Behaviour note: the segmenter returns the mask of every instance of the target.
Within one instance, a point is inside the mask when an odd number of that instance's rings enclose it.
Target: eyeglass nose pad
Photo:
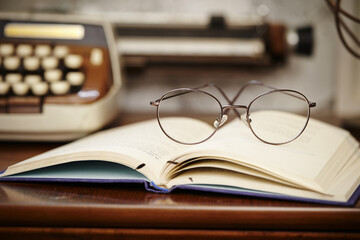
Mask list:
[[[215,128],[221,127],[227,120],[228,119],[227,115],[223,115],[221,119],[219,118],[222,116],[217,117],[213,124]]]
[[[251,120],[249,117],[249,121],[248,123],[247,118],[245,114],[241,116],[241,119],[247,128],[251,127],[249,126],[249,122],[251,122]]]

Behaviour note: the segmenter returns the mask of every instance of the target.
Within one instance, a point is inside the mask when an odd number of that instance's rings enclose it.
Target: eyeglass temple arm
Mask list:
[[[183,92],[181,93],[173,94],[173,95],[165,97],[161,99],[158,99],[154,101],[150,101],[150,105],[154,106],[158,106],[160,101],[162,100],[166,100],[174,97],[180,96],[184,94],[188,94],[190,92]],[[197,89],[196,87],[195,89]]]
[[[232,101],[229,98],[221,88],[215,84],[211,83],[204,84],[203,86],[197,87],[193,89],[200,90],[207,87],[212,87],[214,88],[225,98],[229,105],[233,105],[233,104],[240,95],[245,89],[247,87],[251,85],[261,85],[267,87],[271,89],[277,89],[261,82],[256,80],[253,80],[246,83],[246,84],[242,86],[235,96]],[[226,115],[229,110],[233,110],[237,116],[237,117],[241,118],[241,116],[238,111],[234,108],[226,108],[224,111],[224,115],[225,113]],[[163,100],[189,93],[187,92],[182,92],[163,98]],[[158,99],[150,102],[150,105],[154,106],[158,106],[161,99]]]
[[[273,90],[276,90],[277,88],[271,86],[259,81],[255,80],[251,80],[242,86],[235,96],[232,101],[231,101],[222,89],[218,86],[216,84],[210,83],[203,85],[204,86],[193,88],[199,90],[208,87],[213,87],[219,91],[221,95],[225,98],[229,105],[233,105],[234,103],[243,91],[249,86],[254,85],[258,85],[266,87]],[[241,116],[238,111],[234,108],[227,108],[223,111],[225,115],[229,110],[233,110],[238,117],[241,118]],[[187,92],[181,92],[183,93],[174,94],[174,95],[163,98],[163,100],[178,96],[185,94],[187,94]],[[154,106],[158,106],[161,99],[158,99],[150,102],[150,105]],[[288,93],[283,93],[290,96],[295,97],[301,100],[305,100],[304,99],[292,94]],[[317,103],[313,102],[309,102],[309,107],[315,107]]]
[[[231,101],[228,103],[233,104],[237,99],[240,95],[246,88],[247,87],[251,85],[258,85],[266,87],[273,90],[278,90],[278,88],[276,88],[261,82],[256,80],[251,80],[253,81],[250,81],[241,87],[241,88],[235,96],[232,101]],[[301,100],[305,100],[304,99],[300,97],[290,93],[286,92],[281,92],[284,94],[297,98]],[[309,107],[315,107],[317,103],[309,101]]]
[[[229,104],[233,104],[238,98],[243,91],[249,86],[254,85],[258,85],[263,86],[269,88],[273,90],[277,89],[273,87],[256,80],[252,80],[246,83],[242,86],[234,97],[232,101],[229,101]]]
[[[230,102],[230,100],[222,89],[216,85],[211,83],[209,83],[199,87],[194,88],[192,89],[200,90],[207,87],[213,87],[218,90],[225,99],[229,102]],[[180,93],[174,94],[170,96],[164,97],[163,100],[165,100],[174,97],[178,96],[189,93],[187,92],[182,92]],[[158,100],[152,101],[151,100],[150,105],[157,106],[161,99],[156,99]]]
[[[212,87],[219,91],[221,95],[228,101],[230,101],[230,100],[223,90],[220,87],[213,83],[210,83],[206,84],[200,87],[194,89],[200,89],[208,87]]]
[[[226,100],[229,104],[232,104],[237,98],[247,85],[252,84],[253,81],[250,81],[250,82],[243,86],[237,94],[233,101],[231,101],[225,93],[220,87],[215,84],[211,83],[206,84],[202,86],[194,88],[192,89],[200,90],[207,87],[213,87],[220,92],[220,93]],[[182,92],[163,98],[163,100],[165,100],[174,97],[179,96],[185,94],[187,94],[187,92]],[[158,102],[162,99],[156,99],[158,100],[152,101],[151,100],[150,105],[154,105],[154,106],[158,105]],[[261,82],[257,82],[260,83],[261,85]],[[255,80],[254,81],[255,83]]]
[[[223,88],[221,88],[215,84],[211,83],[207,84],[206,84],[201,87],[195,89],[199,89],[207,87],[212,87],[216,89],[226,100],[229,104],[232,104],[230,99],[229,98],[222,89]],[[239,113],[236,109],[237,108],[225,108],[224,112],[223,113],[225,116],[229,110],[233,110],[235,114],[236,114],[239,119],[241,119],[241,115]]]
[[[211,83],[209,83],[202,86],[194,88],[194,89],[199,90],[200,90],[207,87],[212,87],[216,89],[226,100],[226,101],[230,103],[231,102],[227,95],[225,93],[220,87],[215,84]],[[163,100],[164,100],[178,96],[189,93],[187,92],[182,92],[163,98]],[[156,99],[158,100],[152,101],[151,100],[150,105],[154,106],[158,106],[161,99]],[[233,110],[237,116],[241,119],[241,115],[237,112],[235,108],[231,108],[231,110]],[[226,113],[227,113],[228,110],[230,110],[230,107],[229,109],[225,109]]]
[[[252,80],[243,85],[234,97],[232,101],[231,101],[227,98],[228,101],[230,105],[233,105],[240,95],[248,86],[255,85],[263,86],[272,90],[277,90],[277,88],[271,86],[259,81],[255,80]],[[294,95],[290,93],[283,92],[283,93],[288,95],[299,99],[304,101],[304,99],[298,96]],[[309,106],[310,108],[316,106],[316,103],[314,102],[309,101]],[[237,109],[231,109],[233,110],[236,112],[238,117],[240,118],[240,116],[236,110]],[[224,114],[226,114],[230,109],[225,109]]]
[[[233,100],[231,100],[227,98],[225,99],[227,100],[229,105],[233,105],[236,100],[237,100],[240,95],[248,86],[255,85],[259,85],[267,87],[271,89],[277,89],[273,87],[272,87],[261,82],[256,80],[252,80],[246,83],[242,86],[234,97]],[[231,108],[223,110],[225,115],[229,110],[233,110],[240,119],[242,118],[236,109],[229,109]]]

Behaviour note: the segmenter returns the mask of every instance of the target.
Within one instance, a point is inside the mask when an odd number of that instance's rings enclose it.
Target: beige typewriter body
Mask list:
[[[1,14],[0,19],[1,28],[0,43],[0,140],[50,140],[59,141],[75,139],[99,129],[114,119],[118,112],[118,97],[121,86],[120,68],[111,25],[105,22],[89,19],[68,16],[21,14]]]

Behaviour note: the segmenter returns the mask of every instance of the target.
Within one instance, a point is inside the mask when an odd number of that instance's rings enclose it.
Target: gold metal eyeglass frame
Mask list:
[[[178,143],[188,145],[193,145],[205,142],[213,136],[218,129],[222,126],[225,121],[223,120],[224,116],[227,116],[228,111],[233,110],[238,118],[243,121],[241,115],[236,109],[246,109],[246,122],[250,129],[253,134],[261,141],[268,144],[275,145],[279,145],[288,143],[293,141],[301,135],[304,131],[309,121],[310,117],[310,108],[315,107],[316,103],[308,100],[305,95],[295,90],[287,89],[278,89],[274,87],[268,85],[256,80],[252,80],[243,85],[231,101],[223,90],[215,84],[206,84],[200,87],[194,88],[179,88],[171,90],[167,92],[160,98],[154,101],[149,102],[151,106],[156,106],[157,108],[156,112],[158,124],[165,135],[172,140]],[[213,132],[206,138],[200,141],[192,143],[181,142],[167,134],[162,125],[160,121],[160,114],[159,109],[160,103],[164,100],[185,94],[190,92],[200,92],[205,94],[212,98],[219,104],[220,108],[220,116],[216,119],[217,123]],[[251,105],[259,98],[263,96],[275,92],[282,92],[288,95],[305,101],[308,107],[307,115],[307,119],[304,126],[301,130],[298,135],[291,139],[287,141],[279,143],[275,143],[266,141],[261,138],[256,134],[251,125],[250,112]],[[258,95],[247,105],[233,105],[240,95],[247,87],[252,85],[258,85],[266,87],[271,90]],[[200,90],[207,87],[213,87],[219,91],[221,95],[225,98],[228,104],[223,106],[220,101],[216,97],[206,91]],[[180,93],[175,93],[180,91],[184,91]],[[296,96],[297,93],[300,96]]]

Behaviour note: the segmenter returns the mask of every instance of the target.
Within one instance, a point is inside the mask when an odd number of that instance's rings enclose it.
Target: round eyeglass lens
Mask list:
[[[307,99],[299,92],[288,90],[275,90],[268,93],[263,94],[257,97],[249,106],[249,111],[250,127],[253,133],[262,141],[273,144],[282,144],[287,143],[297,138],[304,130],[308,122],[309,114],[309,104]]]
[[[173,90],[167,93],[162,97],[158,107],[158,117],[160,126],[166,135],[174,141],[185,144],[195,144],[203,142],[212,136],[218,127],[221,120],[222,112],[221,105],[217,99],[208,93],[199,90],[189,89],[176,89],[178,90]]]

